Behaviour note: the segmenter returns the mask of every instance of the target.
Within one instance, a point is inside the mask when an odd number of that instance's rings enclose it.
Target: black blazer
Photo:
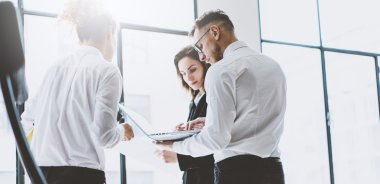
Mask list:
[[[185,171],[189,169],[202,168],[213,168],[214,166],[214,160],[213,155],[211,155],[200,157],[196,157],[196,158],[186,155],[177,154],[178,161],[179,165],[181,171]],[[203,95],[203,96],[198,103],[197,107],[192,100],[191,104],[190,102],[188,119],[187,121],[193,120],[199,117],[204,117],[206,116],[207,106],[206,99],[206,95]]]

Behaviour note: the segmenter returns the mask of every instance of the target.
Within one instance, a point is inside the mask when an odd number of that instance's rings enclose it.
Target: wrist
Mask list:
[[[122,124],[118,124],[117,129],[118,132],[120,136],[121,140],[123,140],[125,136],[125,130],[123,125]]]

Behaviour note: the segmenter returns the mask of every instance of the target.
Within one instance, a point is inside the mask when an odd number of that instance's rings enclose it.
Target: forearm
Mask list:
[[[194,136],[183,141],[178,142],[174,142],[173,147],[173,151],[174,151],[180,154],[186,155],[190,155],[194,157],[206,156],[207,155],[212,154],[226,147],[228,144],[231,138],[230,133],[225,133],[221,134],[219,131],[219,133],[212,130],[212,127],[210,127],[202,130],[202,132],[197,135],[194,135]]]

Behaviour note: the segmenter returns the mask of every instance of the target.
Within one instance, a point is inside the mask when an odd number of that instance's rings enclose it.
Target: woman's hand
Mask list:
[[[202,129],[205,125],[205,117],[202,117],[195,119],[186,123],[182,123],[178,124],[175,128],[176,131],[183,131],[187,130]]]
[[[181,123],[177,125],[176,124],[175,131],[183,131],[187,130],[187,124],[183,123]]]
[[[188,128],[188,130],[201,129],[205,126],[205,117],[200,117],[198,118],[188,122],[187,130]]]

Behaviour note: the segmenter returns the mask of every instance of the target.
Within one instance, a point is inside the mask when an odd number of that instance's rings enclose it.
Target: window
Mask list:
[[[192,0],[180,0],[182,1],[174,0],[141,0],[137,1],[133,0],[111,0],[109,3],[110,9],[112,9],[116,18],[120,19],[120,22],[136,24],[148,26],[160,27],[163,28],[181,30],[190,30],[193,22],[194,12],[194,6]]]
[[[51,66],[56,63],[58,59],[68,54],[78,47],[78,45],[75,39],[74,35],[70,34],[70,29],[67,25],[63,24],[59,24],[55,18],[44,17],[38,16],[34,16],[26,15],[24,20],[25,20],[24,30],[25,34],[25,54],[26,62],[25,60],[26,70],[26,78],[29,91],[29,96],[33,97],[37,91],[46,73]]]
[[[380,183],[380,177],[376,174],[380,167],[380,131],[378,86],[375,57],[380,55],[378,35],[379,26],[378,21],[379,13],[376,9],[380,2],[371,0],[357,1],[332,0],[306,1],[291,0],[283,2],[260,0],[260,12],[262,27],[262,43],[263,52],[276,58],[284,70],[287,77],[288,87],[288,103],[285,122],[285,131],[281,146],[283,153],[284,166],[287,183],[333,183],[340,184],[369,183]],[[306,157],[301,154],[317,156],[319,163],[311,163],[304,167],[297,160],[290,162],[295,157],[302,160]],[[301,134],[302,138],[313,145],[303,145],[299,148],[292,145],[301,141],[294,137]],[[319,24],[322,37],[322,46],[317,41]],[[302,121],[304,116],[312,114],[303,124],[296,124]],[[293,133],[293,124],[297,125],[300,131]],[[324,64],[322,68],[318,63]],[[318,121],[314,126],[313,121]],[[318,57],[319,53],[323,57]],[[326,124],[325,116],[328,120]],[[312,126],[312,131],[308,131]],[[306,149],[310,152],[301,149]]]
[[[0,156],[1,160],[0,169],[0,177],[2,182],[5,183],[16,183],[16,150],[15,139],[11,128],[6,109],[4,102],[2,91],[0,86],[0,143]]]
[[[172,131],[175,125],[181,122],[186,121],[188,108],[188,103],[190,99],[182,88],[179,80],[177,76],[173,60],[175,55],[178,51],[189,43],[187,36],[131,30],[123,30],[122,34],[123,52],[123,72],[124,82],[125,104],[150,120],[151,125],[159,131]],[[135,183],[139,182],[148,183],[181,183],[181,173],[178,168],[177,164],[166,164],[158,157],[153,153],[158,148],[148,139],[140,133],[140,137],[136,137],[133,143],[126,143],[125,147],[128,171],[128,183]],[[139,130],[135,126],[134,130]]]
[[[177,120],[186,120],[187,116],[188,105],[187,104],[190,99],[186,98],[185,92],[181,87],[179,79],[178,80],[173,60],[175,54],[183,47],[189,44],[187,36],[181,36],[159,33],[129,30],[125,30],[123,33],[123,60],[124,84],[125,94],[137,94],[150,96],[150,105],[151,113],[150,117],[152,125],[157,125],[163,130],[173,129],[173,126],[178,122],[167,122],[166,118],[171,117]],[[165,109],[168,107],[173,107],[173,110],[182,107],[186,110],[181,113],[173,113],[173,111]],[[128,100],[126,95],[125,101],[128,105]],[[161,46],[165,43],[165,47]],[[176,99],[181,99],[178,101],[174,100]]]
[[[377,97],[377,89],[375,67],[373,58],[367,57],[333,53],[326,53],[326,61],[328,90],[331,119],[331,132],[333,147],[334,171],[335,179],[337,184],[350,184],[361,183],[374,184],[380,182],[380,177],[378,173],[380,165],[380,134],[379,113]]]
[[[189,30],[192,26],[194,10],[193,0],[183,0],[179,1],[175,0],[162,0],[158,1],[154,0],[141,0],[137,1],[131,0],[111,0],[105,1],[105,5],[110,9],[113,14],[120,22],[149,26],[180,30]],[[24,6],[26,10],[44,13],[57,14],[62,11],[65,1],[51,0],[24,0]]]
[[[65,1],[59,0],[23,0],[25,10],[42,12],[47,13],[51,13],[55,14],[59,13],[63,9]],[[48,7],[50,8],[45,8]]]
[[[325,46],[329,47],[363,51],[380,53],[380,40],[379,36],[380,28],[380,20],[379,22],[380,13],[377,7],[380,7],[380,1],[374,0],[349,1],[343,0],[320,0],[320,9],[322,32],[322,36]]]
[[[319,45],[319,39],[317,17],[317,5],[316,1],[294,0],[281,1],[273,0],[261,0],[260,3],[261,31],[263,39],[291,42],[303,43],[304,44]]]
[[[326,130],[323,99],[323,91],[320,55],[320,50],[263,43],[263,53],[275,59],[281,66],[285,74],[287,81],[287,106],[284,124],[285,129],[280,144],[281,156],[285,173],[286,183],[299,184],[324,184],[329,182],[329,170],[327,149]]]

